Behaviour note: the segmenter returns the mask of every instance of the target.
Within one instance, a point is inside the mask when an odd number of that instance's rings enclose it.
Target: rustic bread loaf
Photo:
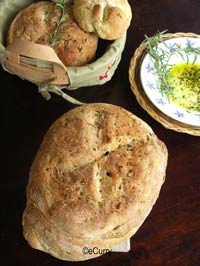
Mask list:
[[[131,237],[141,225],[155,203],[164,180],[167,161],[167,151],[165,146],[156,136],[148,125],[125,109],[109,104],[89,104],[74,109],[66,113],[52,125],[45,136],[31,168],[29,182],[27,188],[27,205],[23,215],[23,224],[24,236],[32,247],[47,252],[60,259],[73,261],[84,260],[99,256],[102,254],[83,254],[83,247],[103,249],[110,249]]]
[[[40,1],[40,2],[33,3],[17,14],[10,26],[7,38],[7,44],[11,43],[17,38],[37,43],[51,46],[54,50],[65,66],[78,66],[86,64],[90,62],[94,59],[98,43],[98,36],[93,33],[84,32],[74,20],[72,9],[72,5],[69,3],[64,4],[59,7],[56,3]]]
[[[104,1],[96,0],[74,0],[74,6],[73,10],[74,16],[80,26],[85,30],[89,32],[95,32],[103,39],[112,40],[116,39],[123,33],[128,29],[132,16],[132,12],[129,4],[127,0],[102,0]]]

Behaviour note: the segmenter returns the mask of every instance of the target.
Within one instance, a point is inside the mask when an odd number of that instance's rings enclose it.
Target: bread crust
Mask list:
[[[61,10],[59,8],[55,8],[55,4],[51,2],[40,1],[32,4],[27,7],[19,12],[12,22],[9,29],[7,37],[7,44],[11,43],[17,38],[28,41],[51,46],[54,50],[65,66],[79,66],[84,65],[91,62],[95,57],[96,52],[98,43],[98,36],[93,33],[89,33],[82,30],[75,21],[73,16],[72,5],[69,4],[64,14],[62,25],[59,28],[54,43],[52,43],[52,36],[55,31],[56,26],[58,21],[61,14]]]
[[[167,148],[156,136],[148,125],[125,109],[109,104],[89,104],[74,109],[66,113],[52,125],[45,136],[31,168],[27,191],[27,205],[23,215],[23,222],[24,236],[32,247],[47,252],[60,259],[73,261],[84,260],[99,256],[101,254],[90,254],[84,255],[82,251],[83,247],[106,249],[110,249],[131,237],[141,225],[155,203],[164,180],[167,161]]]
[[[104,39],[111,40],[117,39],[121,35],[127,30],[130,24],[132,16],[132,12],[129,4],[127,0],[102,0],[104,1],[96,0],[74,0],[74,6],[73,10],[74,16],[80,26],[85,30],[91,32],[96,32],[100,38]]]

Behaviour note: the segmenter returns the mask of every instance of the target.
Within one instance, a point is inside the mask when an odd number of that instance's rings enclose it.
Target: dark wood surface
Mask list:
[[[67,111],[75,107],[56,96],[52,97],[51,101],[47,102],[38,94],[34,85],[9,74],[0,69],[1,105],[1,141],[0,210],[0,239],[1,265],[29,265],[52,266],[57,265],[104,266],[200,266],[200,138],[167,130],[148,115],[137,103],[131,91],[128,76],[128,69],[131,58],[136,48],[144,38],[145,33],[150,36],[158,30],[162,31],[166,29],[170,32],[192,32],[200,34],[200,0],[136,0],[130,2],[133,12],[132,24],[128,31],[127,41],[121,62],[112,80],[105,85],[79,89],[69,94],[85,102],[103,102],[112,103],[124,107],[138,116],[148,123],[159,137],[168,146],[169,158],[166,180],[156,205],[140,229],[131,239],[131,251],[127,253],[113,253],[88,261],[75,263],[59,261],[49,255],[31,248],[23,238],[21,220],[26,201],[25,190],[28,180],[28,173],[35,154],[45,133],[54,120]]]

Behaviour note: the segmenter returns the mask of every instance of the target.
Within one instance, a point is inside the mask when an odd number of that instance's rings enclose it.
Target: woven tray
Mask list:
[[[147,41],[145,41],[141,43],[141,44],[137,49],[134,54],[134,55],[131,60],[129,70],[129,78],[132,90],[135,95],[138,102],[144,110],[146,110],[150,116],[151,116],[157,121],[163,125],[166,128],[179,132],[186,133],[191,135],[200,136],[200,127],[198,126],[194,126],[183,123],[176,120],[168,116],[163,113],[157,108],[153,104],[148,97],[145,92],[142,86],[140,78],[140,70],[141,64],[145,55],[146,55],[146,51],[145,48]],[[191,37],[200,38],[200,35],[199,35],[192,33],[179,33],[173,34],[169,33],[164,35],[164,40],[180,37]]]

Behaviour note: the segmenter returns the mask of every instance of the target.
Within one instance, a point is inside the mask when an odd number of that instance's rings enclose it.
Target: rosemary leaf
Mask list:
[[[189,56],[192,55],[194,56],[194,59],[192,63],[193,65],[196,61],[196,60],[200,54],[200,47],[193,47],[188,40],[188,45],[185,47],[181,47],[181,45],[175,44],[174,45],[172,49],[170,49],[164,41],[165,41],[164,34],[166,31],[162,31],[164,32],[159,32],[153,36],[149,38],[146,34],[145,37],[146,49],[147,53],[151,56],[155,71],[156,76],[157,74],[159,85],[160,91],[163,95],[165,94],[169,101],[169,96],[174,94],[173,93],[174,88],[172,85],[169,81],[169,70],[172,66],[173,65],[169,64],[170,58],[174,55],[179,55],[182,59],[188,63],[189,63]],[[168,49],[164,49],[159,45],[162,43]]]
[[[65,15],[67,8],[69,8],[70,3],[67,3],[63,0],[59,0],[61,1],[57,1],[53,6],[53,8],[58,9],[62,10],[61,11],[61,13],[59,17],[57,23],[56,21],[56,26],[54,31],[51,37],[50,44],[50,46],[53,46],[59,42],[59,36],[60,38],[59,30],[62,24],[66,22]]]

